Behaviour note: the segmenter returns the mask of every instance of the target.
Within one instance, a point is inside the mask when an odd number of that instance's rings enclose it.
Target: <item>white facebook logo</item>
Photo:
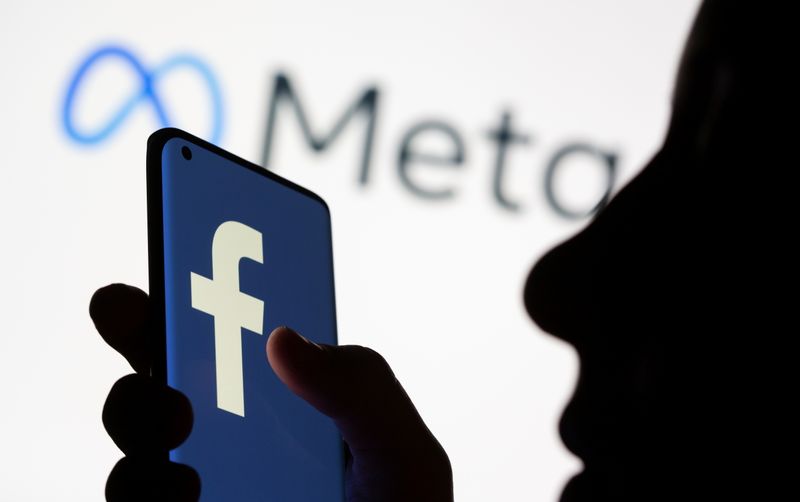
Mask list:
[[[239,222],[228,221],[221,224],[215,232],[212,243],[212,279],[190,272],[192,307],[214,317],[217,404],[218,408],[245,417],[244,404],[241,327],[262,335],[264,302],[239,291],[239,263],[242,258],[248,258],[263,264],[262,243],[262,233]]]

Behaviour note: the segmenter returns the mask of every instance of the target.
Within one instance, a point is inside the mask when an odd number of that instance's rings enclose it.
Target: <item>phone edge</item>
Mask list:
[[[331,283],[333,303],[334,343],[338,345],[338,319],[335,289],[335,275],[333,255],[333,235],[330,209],[327,203],[317,194],[266,169],[233,154],[219,147],[177,128],[162,128],[152,133],[147,139],[146,161],[147,234],[148,238],[148,283],[149,299],[148,348],[153,357],[149,375],[161,383],[167,384],[166,323],[164,254],[164,240],[162,166],[163,149],[167,142],[175,138],[179,138],[212,152],[311,198],[321,204],[327,215],[330,237]],[[347,465],[348,452],[345,444],[342,440],[340,446],[343,458],[343,467]],[[165,460],[169,460],[169,449],[159,455]]]

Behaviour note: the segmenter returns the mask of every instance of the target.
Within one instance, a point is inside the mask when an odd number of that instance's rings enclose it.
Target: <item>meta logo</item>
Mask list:
[[[77,143],[91,145],[102,142],[123,125],[132,112],[142,105],[151,107],[159,128],[177,125],[164,102],[157,91],[159,81],[169,76],[173,71],[181,69],[190,70],[204,83],[208,91],[211,110],[211,129],[206,137],[213,143],[218,143],[222,135],[223,119],[222,100],[219,85],[210,68],[198,58],[188,54],[174,55],[160,64],[150,67],[146,65],[130,51],[120,46],[105,46],[89,54],[78,67],[69,81],[61,113],[63,126],[68,136]],[[138,79],[136,90],[116,108],[105,123],[91,129],[81,129],[75,124],[74,115],[76,98],[82,86],[101,65],[113,61],[121,62],[129,67]]]
[[[207,278],[192,272],[190,273],[191,293],[191,303],[193,308],[214,317],[215,357],[217,400],[218,408],[240,416],[245,417],[243,379],[242,346],[242,328],[262,336],[264,306],[263,301],[241,292],[239,288],[239,261],[246,258],[263,264],[262,233],[239,222],[227,221],[218,226],[213,237],[211,249],[213,278]]]
[[[219,87],[210,69],[197,58],[187,55],[174,56],[150,69],[129,51],[121,47],[111,46],[101,48],[88,56],[77,69],[69,84],[63,108],[63,125],[68,135],[79,144],[99,144],[122,125],[133,110],[140,106],[150,105],[160,126],[174,125],[167,107],[157,92],[157,83],[175,69],[186,68],[194,71],[208,86],[213,118],[209,139],[215,144],[219,141],[222,129],[222,108]],[[501,109],[496,124],[483,128],[478,136],[471,139],[450,121],[440,118],[414,121],[400,136],[393,154],[383,165],[392,166],[400,186],[412,196],[433,203],[452,201],[459,196],[459,177],[468,172],[465,167],[475,147],[488,148],[488,191],[498,207],[509,213],[520,213],[526,208],[523,200],[509,192],[512,157],[532,147],[534,136],[515,128],[513,110]],[[329,130],[322,133],[312,123],[310,116],[289,76],[280,72],[275,74],[268,95],[261,155],[262,166],[271,167],[278,129],[297,128],[309,150],[319,154],[328,150],[352,123],[361,123],[363,132],[354,167],[356,185],[369,186],[373,170],[373,149],[379,129],[383,91],[376,86],[366,87],[347,105]],[[616,182],[619,153],[589,141],[567,139],[544,153],[543,163],[533,167],[540,176],[539,192],[553,213],[564,219],[577,220],[591,216],[608,202]],[[76,95],[81,85],[99,64],[115,59],[122,61],[133,69],[139,80],[138,90],[120,105],[106,123],[91,130],[81,130],[75,124],[73,116]],[[557,188],[559,176],[576,164],[580,166],[582,179],[599,179],[601,189],[584,197],[577,204]],[[423,178],[432,171],[452,173],[447,184],[433,184]],[[432,139],[445,147],[433,150],[426,146]],[[286,120],[287,115],[293,115],[294,120]]]

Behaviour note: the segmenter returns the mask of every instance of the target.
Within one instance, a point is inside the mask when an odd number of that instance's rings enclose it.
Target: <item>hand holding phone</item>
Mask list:
[[[451,468],[447,455],[425,425],[386,362],[375,351],[359,346],[313,346],[288,329],[280,328],[268,339],[268,361],[288,387],[333,419],[348,446],[349,456],[345,473],[347,502],[449,502],[453,500]],[[196,501],[200,494],[202,481],[191,467],[163,459],[163,452],[179,445],[191,432],[192,414],[186,396],[147,375],[146,369],[153,355],[147,345],[150,322],[147,316],[149,297],[140,289],[121,284],[113,284],[97,290],[91,301],[90,314],[101,336],[139,371],[117,381],[109,392],[103,411],[103,423],[110,436],[125,454],[108,476],[105,498],[112,502],[143,501]],[[261,495],[251,500],[269,500],[269,486],[265,481]]]
[[[451,500],[452,494],[449,462],[383,359],[370,349],[312,343],[284,327],[273,332],[267,344],[268,367],[259,336],[243,342],[243,328],[255,333],[264,332],[264,302],[273,307],[273,317],[289,316],[291,325],[305,325],[317,340],[335,342],[329,236],[327,210],[314,195],[186,134],[172,129],[157,136],[159,210],[151,212],[151,298],[136,289],[116,284],[97,291],[90,310],[101,335],[128,359],[139,374],[122,378],[111,390],[104,411],[104,425],[126,456],[109,475],[107,497],[111,500],[196,499],[200,490],[196,471],[203,480],[203,500],[342,500],[343,454],[334,426],[340,430],[352,454],[347,464],[347,493],[350,500]],[[268,259],[284,268],[269,291],[244,272]],[[264,257],[262,235],[288,234],[301,244],[294,247],[283,239],[270,239],[272,246],[284,247]],[[210,247],[211,271],[190,261],[195,249]],[[281,391],[281,383],[333,420],[329,430],[324,417]],[[193,338],[211,321],[214,343]],[[213,198],[220,189],[228,198],[238,196],[232,205]],[[276,289],[294,301],[281,308],[282,297],[269,295]],[[149,155],[149,192],[153,191],[153,155]],[[252,207],[266,191],[268,201],[254,212]],[[212,243],[197,244],[198,236],[208,235]],[[309,246],[308,240],[322,235],[321,244]],[[214,309],[221,303],[230,302],[224,312]],[[164,453],[177,447],[169,460]],[[169,389],[165,381],[185,392]]]

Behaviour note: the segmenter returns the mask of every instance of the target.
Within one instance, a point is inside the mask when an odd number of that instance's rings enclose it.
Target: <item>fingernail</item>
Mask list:
[[[301,341],[320,350],[322,348],[317,344],[303,336],[299,333],[288,327],[289,326],[282,325],[275,329],[271,332],[270,336],[276,335],[290,337],[297,341]],[[286,339],[289,341],[289,338]]]

